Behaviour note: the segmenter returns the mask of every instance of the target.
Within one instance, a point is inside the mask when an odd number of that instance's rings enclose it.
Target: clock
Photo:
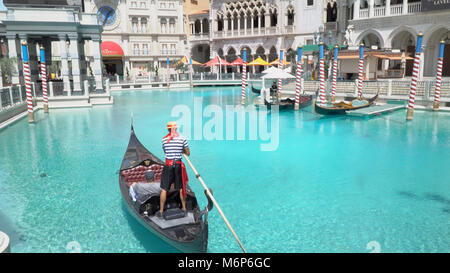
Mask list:
[[[117,15],[116,10],[109,6],[103,6],[98,9],[97,14],[98,20],[101,25],[105,27],[106,26],[107,27],[111,26],[115,24],[117,20]]]

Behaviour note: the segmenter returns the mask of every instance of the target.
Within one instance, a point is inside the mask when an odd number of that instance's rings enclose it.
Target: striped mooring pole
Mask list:
[[[28,113],[28,119],[29,123],[34,123],[34,116],[32,99],[31,82],[31,77],[29,63],[29,59],[27,43],[23,41],[22,46],[22,47],[23,69],[26,89],[26,98]]]
[[[412,78],[411,81],[409,98],[408,105],[406,120],[412,120],[413,118],[415,102],[415,98],[417,85],[418,76],[421,62],[422,42],[423,38],[423,34],[419,33],[417,38],[417,42],[415,56],[413,68]]]
[[[193,69],[192,58],[190,58],[190,86],[192,89],[193,85]]]
[[[167,88],[170,88],[170,62],[168,57],[167,59],[167,80],[166,78],[167,84]]]
[[[435,91],[434,98],[435,96],[434,104],[433,108],[435,111],[439,109],[440,103],[440,93],[442,78],[443,63],[444,51],[444,47],[445,43],[446,42],[442,41],[440,43],[438,60],[437,65],[437,71],[435,87]]]
[[[283,65],[284,51],[282,50],[280,50],[280,56],[278,66],[278,68],[282,70],[284,66]],[[282,84],[282,78],[278,79],[278,86],[277,91],[278,95],[278,99],[281,100]]]
[[[297,59],[296,81],[296,89],[295,106],[294,110],[299,110],[300,98],[301,91],[302,87],[302,83],[301,79],[302,75],[302,46],[299,46],[297,50],[298,50]]]
[[[242,76],[242,87],[241,100],[241,104],[244,105],[245,105],[246,95],[246,86],[247,68],[247,52],[244,48],[243,53],[243,59]]]
[[[320,106],[324,106],[326,101],[325,86],[325,78],[324,59],[324,46],[323,42],[320,42],[319,47],[319,98]]]
[[[336,92],[337,82],[338,58],[338,54],[339,48],[337,44],[334,48],[334,57],[332,69],[333,70],[332,73],[333,77],[332,82],[331,101],[333,103],[335,102]]]
[[[41,75],[42,85],[43,97],[44,109],[44,113],[48,113],[48,101],[47,82],[46,62],[45,57],[45,50],[43,46],[41,46],[40,48],[40,52],[41,70]]]
[[[357,87],[358,91],[358,98],[361,99],[362,97],[363,78],[364,74],[364,44],[362,43],[360,44],[359,55],[359,66],[358,85]]]

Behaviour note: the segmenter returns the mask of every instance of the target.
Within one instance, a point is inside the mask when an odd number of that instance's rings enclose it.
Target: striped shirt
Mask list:
[[[189,148],[186,138],[180,135],[171,139],[169,143],[167,143],[168,137],[163,138],[162,141],[162,147],[164,151],[165,155],[165,158],[171,160],[181,160],[182,156],[183,149]]]

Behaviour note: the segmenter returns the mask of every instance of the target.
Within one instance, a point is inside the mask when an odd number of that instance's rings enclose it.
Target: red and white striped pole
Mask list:
[[[417,84],[419,73],[421,62],[422,42],[423,38],[423,34],[419,33],[418,35],[416,48],[415,57],[411,82],[407,113],[406,120],[412,120],[413,118],[415,102],[415,99]]]
[[[332,75],[333,73],[332,85],[331,98],[331,102],[333,103],[335,102],[337,83],[337,79],[338,61],[338,46],[337,44],[334,48],[334,57],[332,71],[333,69]]]
[[[26,98],[28,113],[28,119],[29,123],[34,123],[34,116],[32,99],[31,82],[31,74],[30,70],[29,61],[28,51],[27,44],[26,42],[22,42],[22,47],[23,69],[23,73],[25,81],[26,91]]]
[[[358,85],[358,98],[361,99],[362,97],[363,78],[364,74],[364,44],[362,43],[360,44],[359,57],[359,66]]]
[[[284,51],[282,50],[280,50],[280,56],[278,66],[278,68],[282,70],[284,66],[283,63],[284,55]],[[281,100],[282,84],[282,78],[278,79],[278,86],[277,90],[278,94],[278,99]]]
[[[435,97],[433,110],[438,110],[440,105],[440,93],[442,78],[443,63],[444,49],[444,41],[441,41],[440,44],[438,60],[437,65],[437,71],[435,87]]]
[[[294,110],[299,110],[300,106],[299,107],[300,101],[300,96],[302,87],[302,83],[301,79],[302,75],[302,46],[300,46],[298,47],[297,62],[296,81],[296,89],[295,106]]]
[[[47,82],[46,62],[45,59],[45,50],[43,46],[41,46],[40,48],[40,52],[41,70],[41,75],[42,85],[43,97],[44,109],[44,113],[48,113],[48,101]]]
[[[325,85],[325,78],[324,59],[324,45],[322,41],[319,45],[319,82],[320,80],[319,87],[319,100],[320,106],[324,106],[326,102]]]
[[[246,87],[247,69],[247,53],[245,49],[243,51],[243,59],[242,76],[242,87],[241,100],[241,104],[244,105],[245,105],[246,95]]]

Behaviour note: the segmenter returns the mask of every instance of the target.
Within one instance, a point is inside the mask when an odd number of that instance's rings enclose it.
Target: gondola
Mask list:
[[[160,182],[162,170],[164,164],[160,159],[146,149],[141,143],[136,136],[132,124],[129,143],[120,168],[119,177],[119,185],[123,199],[128,210],[135,219],[152,233],[179,250],[188,253],[206,252],[208,241],[208,223],[207,219],[208,213],[213,207],[213,203],[207,196],[208,204],[204,210],[200,210],[197,201],[196,196],[187,184],[186,190],[187,194],[186,205],[188,213],[184,215],[180,208],[181,201],[179,195],[179,191],[169,191],[167,197],[164,218],[158,218],[155,214],[159,209],[159,204],[160,200],[159,195],[151,196],[147,200],[134,202],[129,193],[129,188],[131,183],[145,180],[145,173],[148,169],[155,171],[155,181]]]
[[[314,103],[315,112],[322,115],[344,115],[349,111],[355,110],[368,107],[372,105],[377,99],[379,95],[379,90],[376,95],[373,97],[367,100],[367,102],[363,104],[355,106],[353,106],[353,102],[356,101],[363,101],[359,99],[356,99],[349,103],[345,102],[334,103],[333,106],[321,106],[317,104],[317,102]]]
[[[257,89],[253,87],[253,84],[251,87],[252,92],[256,94],[260,94],[261,93],[261,89]]]
[[[287,98],[286,99],[282,99],[278,102],[280,103],[272,103],[264,99],[265,103],[265,104],[269,109],[274,105],[278,105],[280,110],[285,110],[294,109],[295,105],[295,99]],[[301,108],[303,108],[310,105],[312,102],[312,96],[302,96],[300,97],[299,106]]]

